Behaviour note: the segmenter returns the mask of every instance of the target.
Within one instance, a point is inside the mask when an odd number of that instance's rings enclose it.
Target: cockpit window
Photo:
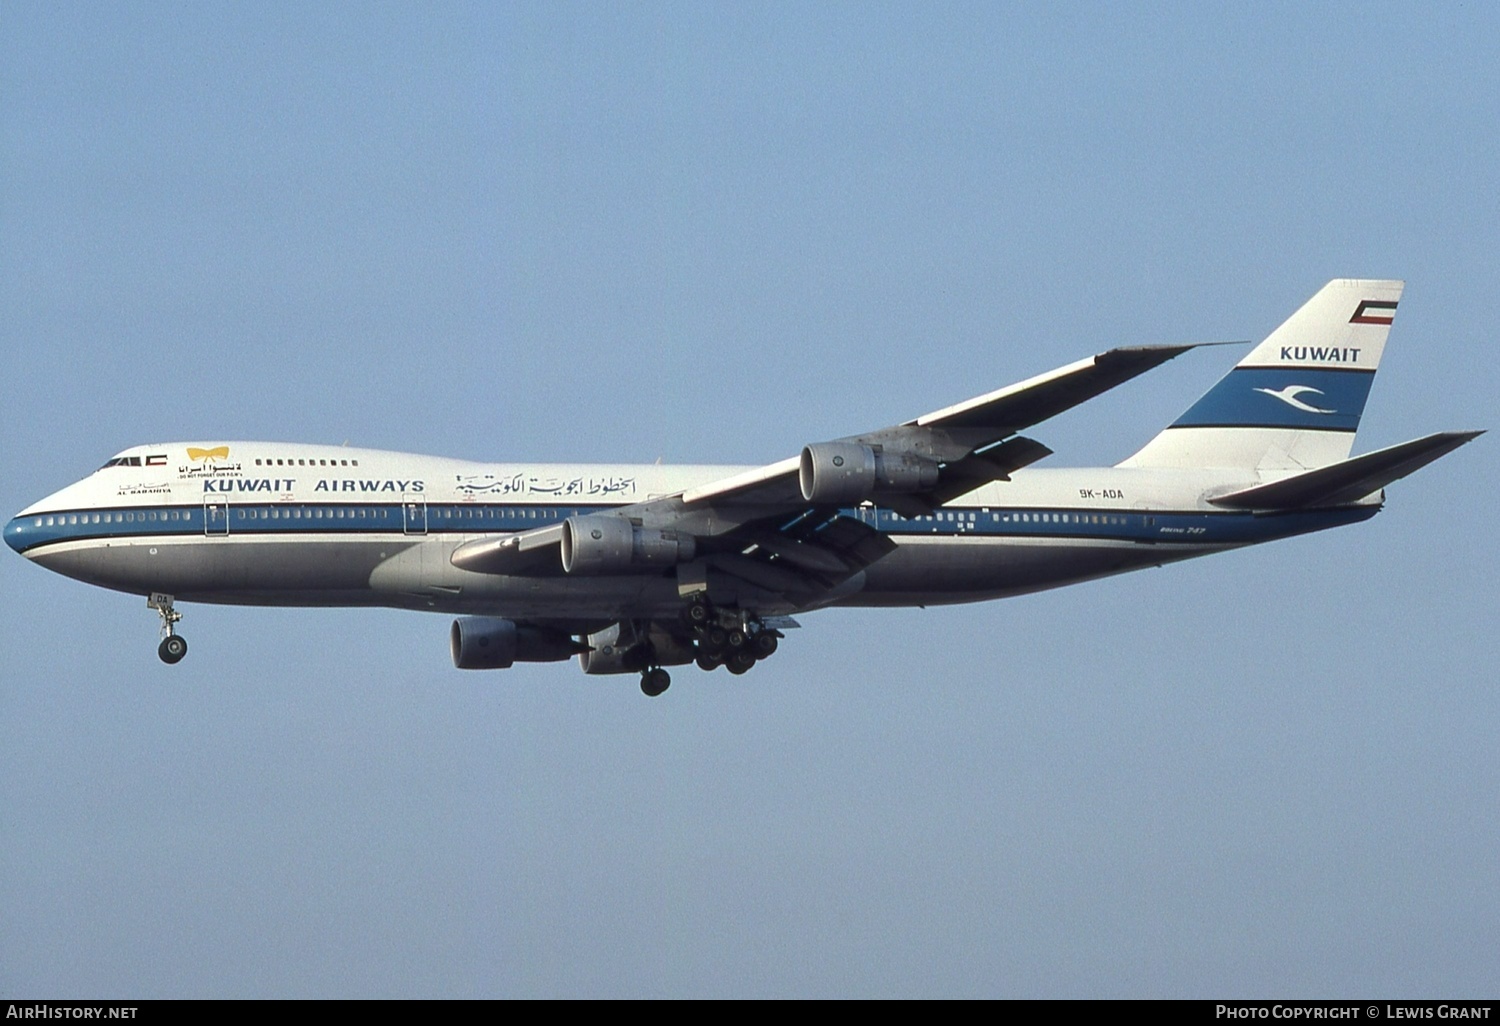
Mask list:
[[[100,469],[106,469],[119,466],[132,466],[137,467],[142,466],[142,461],[140,456],[121,456],[110,459]]]

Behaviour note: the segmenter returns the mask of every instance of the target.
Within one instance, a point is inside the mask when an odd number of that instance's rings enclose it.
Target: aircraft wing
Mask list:
[[[1200,346],[1238,343],[1188,343],[1184,344],[1119,347],[906,422],[902,427],[978,428],[1003,437],[1057,415],[1168,361],[1189,350]]]
[[[1191,343],[1116,348],[1006,387],[884,429],[849,437],[838,442],[900,452],[940,463],[940,483],[911,494],[936,500],[922,504],[924,513],[988,481],[1009,479],[1007,474],[1051,453],[1037,441],[1007,448],[1002,443],[1020,430],[1060,414],[1198,346],[1236,343]],[[806,498],[799,481],[809,454],[802,455],[686,491],[681,498],[689,505],[728,499],[756,503],[797,502]],[[966,485],[956,491],[952,484]]]
[[[701,583],[710,569],[799,607],[807,607],[851,584],[860,572],[895,547],[883,534],[859,518],[839,513],[871,502],[907,516],[922,515],[986,483],[1009,479],[1010,474],[1050,454],[1051,449],[1016,432],[1068,410],[1203,343],[1118,348],[887,428],[804,447],[802,454],[676,494],[516,534],[475,540],[459,547],[450,558],[459,568],[493,574],[554,575],[577,572],[662,573],[675,569],[685,595]]]

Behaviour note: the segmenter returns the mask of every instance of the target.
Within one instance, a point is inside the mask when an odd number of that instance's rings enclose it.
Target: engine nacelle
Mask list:
[[[657,530],[637,527],[621,516],[606,514],[571,517],[564,521],[561,548],[562,565],[565,573],[582,575],[619,573],[645,567],[671,566],[692,560],[697,551],[693,536],[681,532]]]
[[[450,646],[454,665],[461,669],[491,669],[508,668],[516,662],[565,661],[578,651],[578,645],[570,636],[526,625],[520,625],[509,619],[481,617],[460,617],[453,622],[450,634]]]
[[[622,631],[620,623],[588,636],[589,651],[579,653],[580,666],[586,674],[615,674],[639,672],[649,666],[683,665],[692,661],[695,655],[691,646],[680,641],[660,629],[653,628],[643,637],[632,631]]]
[[[937,463],[909,454],[877,452],[872,448],[858,443],[829,442],[806,445],[802,451],[799,470],[800,487],[805,500],[822,505],[843,505],[858,504],[881,492],[913,492],[932,487],[938,482],[939,470]]]

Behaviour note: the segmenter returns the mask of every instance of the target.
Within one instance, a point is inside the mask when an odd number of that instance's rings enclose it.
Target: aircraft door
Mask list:
[[[427,509],[424,495],[420,493],[403,493],[402,502],[403,532],[408,535],[425,535],[427,531]]]
[[[226,536],[229,532],[229,505],[227,501],[217,498],[213,499],[205,499],[203,507],[204,521],[204,532],[206,536]]]

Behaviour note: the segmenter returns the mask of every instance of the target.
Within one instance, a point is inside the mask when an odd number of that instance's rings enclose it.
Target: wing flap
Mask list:
[[[814,603],[896,548],[895,543],[873,527],[849,516],[820,517],[806,514],[779,528],[764,527],[750,532],[741,532],[736,538],[751,540],[742,552],[720,552],[706,558],[710,566],[801,605]]]
[[[798,596],[823,586],[820,581],[793,567],[775,565],[770,562],[735,553],[719,553],[705,558],[705,562],[711,567],[745,581],[767,592],[783,596]]]

